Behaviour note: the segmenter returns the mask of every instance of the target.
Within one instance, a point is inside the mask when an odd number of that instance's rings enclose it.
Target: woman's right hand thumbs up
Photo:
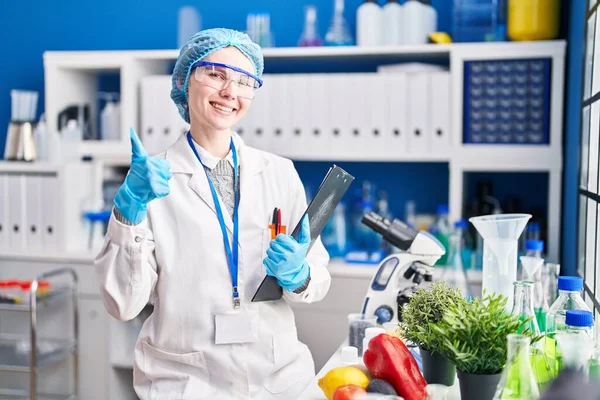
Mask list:
[[[137,224],[141,222],[146,218],[147,210],[147,204],[154,199],[163,197],[169,194],[170,191],[168,182],[172,176],[169,162],[163,158],[156,156],[148,156],[141,142],[134,129],[130,127],[130,134],[132,153],[131,165],[124,182],[118,190],[114,200],[115,207],[118,209],[122,216],[132,223]]]

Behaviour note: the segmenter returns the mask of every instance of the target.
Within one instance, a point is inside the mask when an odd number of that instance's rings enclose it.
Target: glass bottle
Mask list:
[[[517,334],[510,334],[507,336],[508,344],[508,354],[506,363],[493,400],[534,400],[539,398],[539,390],[530,362],[530,347],[531,339],[529,336]]]
[[[589,376],[589,367],[590,359],[594,350],[593,341],[587,334],[583,335],[569,331],[565,331],[561,332],[558,332],[555,336],[560,352],[560,370],[572,370],[581,375],[587,380]]]
[[[569,310],[582,310],[591,311],[581,296],[581,292],[583,289],[583,278],[575,276],[560,276],[558,279],[558,287],[559,295],[555,302],[551,305],[547,313],[546,320],[546,337],[544,343],[544,349],[546,357],[552,365],[554,376],[557,376],[560,369],[560,352],[554,337],[557,333],[567,330],[566,319],[566,312]]]
[[[514,287],[514,299],[512,313],[514,315],[518,315],[523,321],[529,318],[529,322],[520,328],[517,333],[529,332],[533,335],[539,335],[540,331],[535,316],[533,304],[533,293],[534,283],[530,281],[516,281],[513,283]]]

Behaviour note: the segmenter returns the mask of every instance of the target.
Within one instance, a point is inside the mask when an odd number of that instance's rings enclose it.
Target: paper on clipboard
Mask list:
[[[321,234],[326,224],[333,214],[335,209],[353,181],[354,177],[338,166],[334,164],[329,170],[314,197],[291,234],[297,240],[301,227],[301,222],[305,215],[308,215],[311,234],[311,242],[309,246],[310,251],[315,241]],[[275,300],[281,299],[284,290],[277,284],[276,278],[267,275],[252,298],[252,302]]]

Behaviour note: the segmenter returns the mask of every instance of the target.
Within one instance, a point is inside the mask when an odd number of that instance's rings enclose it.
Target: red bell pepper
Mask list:
[[[419,369],[418,364],[406,346],[398,337],[383,333],[372,338],[369,343],[368,348],[363,354],[363,358],[365,365],[374,378],[385,380],[393,386],[399,396],[403,397],[406,400],[425,400],[427,397],[426,386],[427,384]]]

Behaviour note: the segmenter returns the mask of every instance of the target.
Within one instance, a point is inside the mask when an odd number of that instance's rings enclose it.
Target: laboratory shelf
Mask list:
[[[4,334],[0,336],[0,371],[19,372],[27,373],[32,372],[30,360],[30,343],[29,338],[24,335],[8,335]],[[45,368],[55,364],[65,359],[76,348],[74,340],[49,340],[39,339],[37,349],[37,368]]]
[[[64,299],[69,295],[72,295],[73,291],[70,287],[60,287],[52,290],[47,294],[41,296],[37,296],[37,300],[36,302],[38,308],[48,306],[52,304],[56,303]],[[20,304],[0,303],[0,310],[5,311],[17,311],[30,312],[32,308],[30,304]],[[0,335],[0,341],[2,338]]]
[[[5,400],[30,399],[28,392],[21,390],[14,390],[0,389],[0,400]],[[59,394],[41,393],[37,393],[37,400],[71,400],[76,398],[76,396],[71,394]]]

